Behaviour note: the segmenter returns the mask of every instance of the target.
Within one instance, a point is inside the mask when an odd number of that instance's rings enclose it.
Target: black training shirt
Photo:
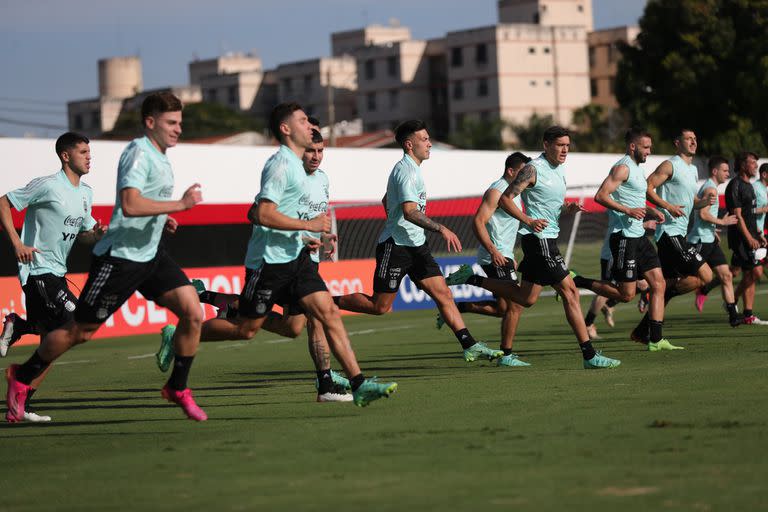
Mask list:
[[[728,183],[725,192],[725,196],[726,206],[729,214],[733,214],[735,208],[741,208],[741,213],[750,234],[757,239],[758,235],[756,224],[756,195],[751,183],[743,181],[738,175]],[[744,241],[744,238],[738,224],[728,226],[728,239],[729,247],[733,248]]]

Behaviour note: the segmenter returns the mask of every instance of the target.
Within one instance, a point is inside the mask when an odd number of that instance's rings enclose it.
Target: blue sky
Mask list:
[[[193,0],[137,0],[115,2],[111,0],[0,0],[0,108],[0,135],[11,136],[29,135],[51,137],[58,135],[66,124],[65,108],[68,100],[96,97],[97,91],[97,60],[104,57],[138,54],[142,57],[144,88],[188,83],[187,63],[196,57],[209,58],[228,51],[253,51],[261,57],[266,67],[330,54],[330,32],[353,29],[372,23],[387,24],[392,17],[409,27],[416,38],[439,37],[447,31],[493,24],[497,21],[496,0],[287,0],[220,0],[216,2]],[[637,24],[646,0],[593,0],[595,28]],[[8,119],[52,126],[48,128],[12,124]]]

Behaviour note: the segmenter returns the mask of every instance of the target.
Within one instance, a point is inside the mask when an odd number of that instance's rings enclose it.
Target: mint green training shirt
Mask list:
[[[315,218],[319,215],[327,212],[329,201],[329,182],[327,174],[319,168],[311,174],[306,174],[305,195],[300,199],[301,213],[301,218],[308,220]],[[319,262],[321,249],[311,252],[310,257],[315,262]],[[321,238],[321,233],[315,232],[304,231],[303,235],[319,239]]]
[[[630,208],[638,208],[645,207],[646,201],[647,183],[642,168],[628,155],[624,155],[614,166],[624,165],[629,169],[628,179],[619,186],[611,195],[613,200]],[[623,237],[630,238],[636,238],[646,235],[643,226],[643,220],[636,219],[624,213],[609,209],[608,213],[613,232],[621,232]]]
[[[261,189],[255,198],[256,204],[261,200],[269,200],[277,205],[277,211],[291,218],[300,219],[302,214],[301,199],[306,193],[305,188],[307,176],[300,158],[287,146],[281,145],[279,150],[269,158],[263,169],[261,177]],[[245,259],[245,267],[252,269],[258,269],[263,262],[275,264],[291,262],[297,258],[304,246],[301,236],[304,231],[277,230],[254,224]]]
[[[702,243],[710,243],[715,241],[715,224],[703,220],[698,213],[695,213],[693,226],[686,239],[693,244]],[[714,188],[717,192],[717,186],[710,177],[699,189],[697,193],[698,198],[703,197],[703,192],[709,188]],[[719,207],[717,202],[709,207],[710,214],[717,219]]]
[[[521,234],[533,234],[540,238],[557,238],[559,233],[559,219],[566,195],[565,164],[553,166],[546,158],[544,153],[530,162],[536,169],[537,174],[535,186],[526,188],[521,194],[526,210],[526,214],[533,219],[544,219],[548,221],[547,227],[538,234],[525,225],[521,225],[519,230]]]
[[[412,202],[417,203],[419,210],[424,213],[426,212],[426,192],[420,168],[413,159],[405,154],[402,159],[395,165],[389,176],[386,195],[387,211],[387,217],[384,229],[377,241],[380,243],[392,237],[396,245],[404,246],[417,247],[427,242],[424,229],[406,220],[403,213],[402,204],[406,202]]]
[[[77,236],[80,232],[92,229],[96,222],[91,215],[93,193],[91,187],[81,181],[79,186],[73,186],[64,171],[60,171],[54,174],[33,180],[24,187],[7,193],[7,197],[11,205],[17,210],[27,209],[20,239],[26,246],[38,249],[40,253],[35,253],[31,263],[18,263],[19,276],[22,287],[26,284],[29,275],[39,275],[49,273],[62,277],[67,273],[66,260]]]
[[[514,247],[520,222],[500,207],[498,206],[486,224],[486,228],[490,237],[491,241],[498,251],[507,258],[514,260]],[[478,247],[477,262],[482,265],[491,264],[492,260],[490,254],[481,243]],[[509,185],[505,179],[502,178],[492,183],[488,190],[497,190],[503,193]],[[514,204],[521,209],[521,197],[518,196],[513,199]]]
[[[676,155],[670,159],[673,169],[673,175],[656,190],[659,196],[672,205],[682,205],[685,214],[675,219],[667,210],[660,208],[665,216],[665,221],[656,225],[655,240],[659,240],[664,232],[671,236],[686,236],[687,232],[689,219],[693,206],[694,199],[697,189],[698,172],[695,165],[686,163],[680,156]]]
[[[118,165],[115,206],[106,235],[94,246],[93,253],[98,256],[108,253],[112,256],[138,262],[147,262],[155,257],[168,215],[166,214],[137,217],[126,217],[123,211],[120,192],[125,188],[136,188],[144,198],[159,201],[168,201],[172,198],[174,186],[174,176],[169,159],[153,145],[147,136],[133,140],[121,154]]]

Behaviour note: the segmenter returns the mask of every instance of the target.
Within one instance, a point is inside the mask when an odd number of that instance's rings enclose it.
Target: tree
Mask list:
[[[630,115],[633,121],[660,135],[667,146],[681,128],[690,128],[697,132],[701,153],[731,155],[738,151],[751,150],[764,154],[768,145],[768,124],[764,119],[768,107],[768,0],[649,0],[640,22],[640,32],[636,46],[621,46],[623,57],[619,64],[616,88],[617,99]]]
[[[628,126],[627,115],[619,109],[606,109],[602,106],[597,104],[589,104],[574,110],[573,115],[573,122],[575,128],[571,143],[572,150],[583,152],[595,152],[599,153],[610,152],[624,152],[623,136]]]
[[[263,123],[245,114],[232,110],[225,106],[214,103],[194,103],[184,107],[183,116],[183,138],[188,140],[198,138],[238,133],[246,131],[263,131]],[[136,110],[128,111],[124,110],[120,115],[112,131],[106,135],[111,136],[134,136],[141,127],[140,112]]]
[[[515,132],[519,142],[518,146],[525,149],[532,150],[539,150],[542,146],[542,137],[545,130],[549,127],[555,124],[552,115],[541,116],[534,113],[529,119],[527,124],[515,124],[511,125],[511,129]]]
[[[485,121],[470,119],[463,121],[456,131],[449,136],[449,142],[455,146],[464,149],[489,150],[497,150],[503,148],[501,135],[504,128],[505,124],[502,120],[496,119],[489,121]]]

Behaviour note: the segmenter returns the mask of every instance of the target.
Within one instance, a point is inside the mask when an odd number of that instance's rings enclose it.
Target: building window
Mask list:
[[[487,51],[487,44],[483,43],[476,45],[475,52],[475,59],[476,63],[481,65],[486,64],[488,60]]]
[[[391,56],[387,58],[387,70],[388,76],[393,77],[398,77],[398,56]]]
[[[550,47],[544,47],[543,49],[543,53],[548,54],[549,54],[551,50],[550,51]]]
[[[461,67],[463,64],[463,56],[461,47],[455,47],[451,49],[451,67]]]
[[[591,79],[590,82],[590,93],[593,98],[598,96],[598,91],[597,82],[595,79]]]
[[[464,97],[463,84],[461,81],[458,81],[454,83],[453,90],[453,99],[458,100],[462,99]]]
[[[620,56],[620,52],[616,43],[611,43],[608,47],[608,61],[610,62],[614,62],[619,60]]]
[[[304,76],[304,91],[308,93],[312,90],[312,76],[311,74],[307,74],[305,75]]]
[[[481,97],[485,97],[488,96],[488,82],[487,78],[483,77],[484,78],[479,78],[477,84],[477,96]]]
[[[399,105],[399,91],[395,89],[391,90],[390,90],[388,94],[389,98],[389,107],[394,109],[398,107]]]
[[[596,56],[596,48],[594,47],[590,47],[588,53],[589,60],[589,64],[590,68],[595,66]]]
[[[529,47],[528,49],[528,53],[531,54],[535,54],[536,52],[535,47]]]
[[[228,89],[228,102],[233,105],[237,105],[237,87],[235,86],[230,86]]]
[[[209,89],[208,92],[208,101],[211,102],[216,102],[217,100],[217,93],[216,89]]]
[[[283,84],[284,94],[287,95],[291,95],[293,94],[292,87],[292,80],[289,78],[284,78],[283,80]]]
[[[583,12],[584,10],[584,9],[583,5],[578,5],[577,8],[578,12]]]
[[[532,21],[534,24],[538,24],[540,21],[540,15],[537,11],[536,13],[534,13],[532,17]]]
[[[552,85],[552,84],[551,80],[546,80],[545,82],[545,86],[549,86],[548,87]]]
[[[367,107],[368,111],[376,111],[376,93],[368,93],[366,97],[367,99]]]
[[[534,80],[531,80],[529,83],[530,86],[535,87],[537,84],[538,83]]]
[[[82,130],[83,128],[83,119],[81,114],[76,114],[74,117],[74,129],[78,130]]]
[[[365,75],[366,80],[373,80],[375,77],[375,60],[371,59],[366,60],[364,65]]]

